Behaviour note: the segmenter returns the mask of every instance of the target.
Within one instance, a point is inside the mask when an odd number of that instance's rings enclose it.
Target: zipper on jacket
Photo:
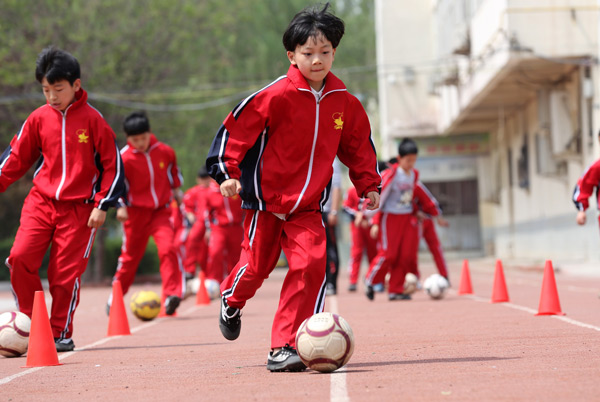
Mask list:
[[[148,152],[144,152],[144,157],[145,155],[148,165],[150,174],[150,178],[151,184],[150,186],[151,194],[153,198],[155,206],[155,208],[158,208],[158,199],[155,191],[154,176],[154,172],[152,162]]]
[[[316,107],[315,126],[314,131],[313,142],[311,151],[308,171],[306,181],[302,190],[294,206],[290,211],[289,214],[291,214],[296,210],[300,203],[304,195],[309,184],[311,179],[314,160],[315,149],[318,136],[319,117],[320,107],[320,100],[317,95],[312,92],[302,88],[298,89],[301,90],[313,93],[316,103]]]
[[[66,168],[67,170],[66,161],[66,120],[67,112],[71,105],[69,105],[64,112],[60,112],[62,115],[62,130],[61,134],[62,170],[62,175],[61,180],[57,189],[55,196],[56,200],[60,200],[60,193],[65,182],[66,178]]]

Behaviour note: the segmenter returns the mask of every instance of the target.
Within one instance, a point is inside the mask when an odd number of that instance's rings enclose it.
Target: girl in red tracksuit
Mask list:
[[[410,294],[403,294],[404,279],[407,273],[417,271],[417,264],[419,233],[418,219],[414,213],[414,201],[425,213],[438,218],[438,224],[445,226],[446,221],[439,217],[440,211],[418,181],[418,172],[414,167],[417,157],[418,150],[416,144],[411,139],[404,139],[399,146],[399,161],[384,172],[381,202],[381,206],[373,218],[373,225],[371,232],[373,237],[379,236],[379,247],[378,254],[372,262],[367,273],[365,282],[367,286],[366,295],[370,300],[374,300],[374,293],[373,284],[384,281],[386,272],[390,272],[388,295],[390,300],[410,299]]]
[[[124,190],[123,168],[114,133],[98,111],[87,103],[87,94],[81,87],[79,63],[71,54],[54,48],[47,48],[37,57],[36,78],[41,83],[47,104],[32,112],[0,158],[0,192],[4,192],[10,184],[16,181],[37,161],[32,187],[24,202],[18,231],[6,264],[10,270],[12,287],[19,310],[31,317],[35,292],[43,290],[38,272],[47,249],[51,245],[48,278],[52,300],[50,320],[57,351],[73,351],[73,317],[79,301],[81,276],[86,268],[97,228],[103,224],[108,207],[115,205]]]
[[[370,235],[371,225],[363,212],[363,206],[364,200],[360,199],[354,187],[350,187],[347,191],[343,204],[344,211],[348,213],[352,219],[350,224],[351,228],[351,235],[350,258],[348,263],[349,273],[349,291],[356,291],[360,267],[363,255],[366,254],[369,265],[377,253],[377,240]]]
[[[187,219],[191,226],[188,232],[185,244],[185,251],[184,267],[186,274],[186,278],[191,280],[195,275],[198,264],[201,270],[206,271],[207,267],[208,249],[208,243],[206,237],[207,232],[206,199],[208,193],[208,189],[211,179],[205,167],[199,170],[197,178],[197,184],[186,192],[183,198],[183,202]]]
[[[223,196],[217,183],[213,181],[210,186],[206,196],[206,211],[210,225],[210,237],[208,251],[208,260],[206,272],[206,278],[215,280],[221,283],[224,277],[228,275],[239,260],[244,233],[243,228],[244,213],[241,207],[241,197],[237,195],[227,198]]]
[[[120,280],[124,295],[133,282],[139,264],[144,254],[150,235],[154,238],[158,251],[163,295],[165,299],[164,306],[166,315],[173,315],[181,300],[185,287],[185,276],[182,265],[179,261],[174,243],[174,229],[172,224],[170,203],[173,193],[180,204],[179,188],[182,184],[183,180],[177,165],[175,153],[171,147],[158,141],[150,131],[149,122],[144,112],[135,112],[126,117],[124,124],[124,130],[128,137],[128,144],[121,151],[125,172],[127,191],[126,206],[121,206],[117,212],[117,217],[123,224],[123,242],[116,272],[112,280]]]
[[[219,130],[209,152],[207,166],[210,174],[220,185],[221,193],[228,198],[240,193],[243,208],[247,210],[244,226],[244,242],[239,262],[221,284],[222,304],[220,315],[220,329],[226,339],[233,340],[239,336],[241,325],[241,310],[273,270],[283,249],[289,266],[280,294],[280,298],[271,333],[271,351],[266,362],[269,371],[297,371],[306,369],[294,348],[297,329],[304,320],[323,309],[325,291],[326,245],[321,209],[328,196],[335,156],[349,168],[349,175],[359,194],[370,199],[370,208],[378,207],[379,200],[378,187],[380,183],[374,144],[371,139],[369,121],[359,100],[348,93],[342,81],[330,72],[336,48],[344,32],[344,22],[327,11],[328,4],[322,9],[306,9],[296,15],[284,33],[283,40],[291,66],[286,74],[242,101],[228,116]]]

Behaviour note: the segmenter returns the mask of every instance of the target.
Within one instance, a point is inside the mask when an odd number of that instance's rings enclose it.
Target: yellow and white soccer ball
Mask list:
[[[352,330],[349,324],[339,315],[328,312],[322,312],[314,315],[305,320],[300,326],[297,332],[296,339],[296,348],[299,356],[305,365],[311,369],[322,372],[331,372],[343,366],[348,362],[354,351],[354,338]]]
[[[432,274],[424,281],[423,287],[427,294],[433,299],[439,299],[443,298],[449,286],[448,280],[439,274]]]
[[[15,357],[20,356],[26,352],[28,348],[29,336],[31,321],[29,317],[25,314],[17,311],[13,311],[0,314],[0,355],[8,357]]]
[[[130,308],[134,315],[141,320],[148,321],[157,317],[160,312],[161,300],[158,294],[152,291],[138,291],[133,294],[130,301]]]

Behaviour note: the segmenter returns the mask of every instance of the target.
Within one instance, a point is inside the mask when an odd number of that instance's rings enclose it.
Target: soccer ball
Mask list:
[[[26,314],[15,311],[0,314],[0,355],[8,357],[16,357],[25,353],[28,349],[29,333],[31,324],[31,320]]]
[[[141,320],[145,321],[149,321],[155,318],[160,313],[161,301],[159,295],[152,291],[138,291],[133,294],[130,301],[130,308],[134,315]]]
[[[213,279],[206,279],[204,283],[205,283],[205,288],[210,299],[213,300],[219,298],[221,295],[220,287],[220,283],[217,280]]]
[[[343,366],[349,361],[354,349],[354,338],[352,330],[349,324],[339,315],[328,312],[323,312],[314,315],[305,320],[300,326],[297,332],[296,339],[296,348],[299,356],[303,362],[309,368],[321,372],[331,372]]]
[[[444,297],[445,293],[449,286],[448,280],[439,274],[433,274],[427,278],[424,283],[424,288],[427,293],[431,298],[436,299],[440,299]]]
[[[404,294],[411,294],[415,292],[417,290],[418,286],[418,278],[415,274],[411,273],[407,273],[405,277],[404,288]]]

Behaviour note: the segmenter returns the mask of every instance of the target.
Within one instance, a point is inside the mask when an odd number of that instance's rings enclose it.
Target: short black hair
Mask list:
[[[201,166],[197,173],[197,177],[200,178],[205,178],[210,177],[210,176],[206,167],[207,166]]]
[[[401,158],[407,155],[418,154],[418,148],[416,144],[413,140],[409,138],[404,138],[401,142],[398,147],[398,154]]]
[[[284,33],[282,41],[284,46],[287,51],[294,51],[298,45],[304,45],[309,38],[318,38],[321,34],[331,43],[334,50],[338,46],[345,32],[345,26],[343,21],[328,10],[330,5],[328,1],[322,8],[317,5],[306,8],[294,16]]]
[[[133,112],[124,119],[123,126],[124,131],[127,136],[137,135],[145,133],[150,131],[150,126],[148,118],[144,111],[137,111]]]
[[[37,56],[35,74],[37,81],[41,83],[44,77],[51,84],[63,80],[67,80],[72,86],[76,80],[80,78],[80,65],[76,58],[69,53],[51,46],[42,50],[42,52]]]

